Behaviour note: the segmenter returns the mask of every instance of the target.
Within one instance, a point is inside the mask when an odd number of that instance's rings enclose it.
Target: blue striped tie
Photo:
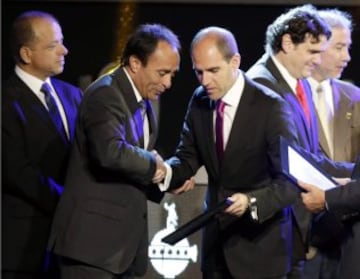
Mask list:
[[[45,100],[48,108],[49,114],[56,128],[64,140],[68,141],[63,123],[60,114],[59,110],[54,98],[51,94],[51,88],[49,84],[45,82],[42,86],[41,88],[41,92],[43,92],[45,96]]]

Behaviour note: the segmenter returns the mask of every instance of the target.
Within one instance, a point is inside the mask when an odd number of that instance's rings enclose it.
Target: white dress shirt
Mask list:
[[[45,96],[43,92],[41,92],[41,88],[44,82],[46,82],[50,85],[51,89],[51,94],[53,98],[54,98],[60,114],[66,134],[68,139],[69,139],[69,130],[66,115],[62,104],[49,78],[44,81],[43,81],[32,75],[26,72],[19,67],[15,65],[15,72],[18,76],[31,90],[34,94],[41,102],[45,107],[48,110],[45,99]]]

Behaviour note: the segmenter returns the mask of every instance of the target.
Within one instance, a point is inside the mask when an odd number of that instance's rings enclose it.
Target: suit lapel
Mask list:
[[[154,146],[156,141],[158,131],[157,122],[157,116],[159,112],[159,102],[157,101],[148,101],[147,111],[147,115],[149,123],[149,141],[148,150],[153,149]]]
[[[308,125],[305,115],[301,106],[296,96],[288,84],[282,76],[280,72],[270,57],[268,57],[266,62],[266,66],[275,78],[277,82],[278,86],[275,90],[289,103],[295,113],[293,115],[297,127],[302,128],[297,130],[301,135],[301,137],[306,139],[306,141],[302,141],[302,143],[307,146],[305,147],[315,153],[317,152],[318,147],[318,138],[317,123],[314,105],[313,105],[311,97],[311,90],[309,89],[309,85],[305,82],[303,83],[305,92],[306,95],[310,113],[310,125]]]
[[[318,125],[316,110],[312,97],[312,93],[311,88],[309,82],[305,79],[302,80],[303,84],[303,87],[306,95],[310,116],[310,125],[306,125],[308,134],[309,139],[310,137],[311,145],[313,146],[313,150],[317,152],[318,146],[319,146]],[[304,118],[305,121],[305,114],[303,114]],[[303,112],[302,108],[301,111]]]
[[[331,85],[333,93],[334,109],[334,133],[333,137],[334,141],[334,145],[340,148],[334,148],[334,158],[343,158],[346,154],[346,150],[340,147],[348,147],[347,143],[351,142],[351,134],[347,132],[351,130],[351,122],[347,118],[347,113],[352,112],[351,104],[351,100],[348,99],[344,93],[340,92],[343,89],[337,84],[335,80],[331,80]]]
[[[142,121],[141,108],[136,99],[135,93],[128,78],[125,73],[123,68],[117,68],[112,75],[114,76],[114,80],[116,84],[115,88],[119,89],[120,98],[124,99],[124,109],[128,109],[130,125],[131,127],[131,132],[127,135],[133,138],[132,139],[133,144],[143,148],[144,139],[143,123]],[[149,124],[154,126],[151,128],[156,128],[155,122],[157,121],[154,113],[153,112],[153,107],[149,106],[152,112],[150,114]],[[157,134],[157,129],[154,129],[155,135]],[[151,139],[153,143],[156,139]],[[149,146],[150,148],[150,141]]]
[[[202,114],[200,114],[200,119],[199,123],[202,135],[205,135],[206,140],[202,143],[206,146],[207,152],[204,153],[210,157],[203,160],[207,162],[207,166],[211,171],[211,173],[215,173],[216,176],[218,176],[220,166],[219,161],[216,154],[215,142],[214,133],[214,119],[215,101],[212,101],[207,95],[201,98],[204,103],[206,108]]]
[[[250,121],[249,116],[253,114],[251,109],[254,109],[251,104],[253,99],[254,94],[252,94],[252,89],[249,85],[245,77],[245,84],[243,92],[235,114],[231,129],[228,140],[225,150],[224,155],[224,160],[223,158],[224,163],[233,161],[228,158],[233,154],[239,154],[239,148],[243,147],[244,138],[242,135],[248,126]]]
[[[14,89],[14,90],[18,90],[18,95],[22,97],[20,98],[29,105],[26,105],[32,110],[34,114],[38,116],[39,120],[44,123],[44,125],[48,127],[50,132],[57,133],[58,135],[58,132],[54,124],[51,119],[49,114],[46,108],[38,98],[31,90],[21,79],[16,76],[16,81],[14,82],[18,85]]]

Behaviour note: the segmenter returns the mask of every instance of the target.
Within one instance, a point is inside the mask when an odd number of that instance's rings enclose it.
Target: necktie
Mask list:
[[[45,96],[45,100],[47,105],[50,117],[56,128],[62,137],[67,141],[68,141],[63,123],[60,114],[58,107],[55,101],[55,100],[51,94],[51,88],[49,84],[45,82],[42,86],[41,88],[41,92],[43,92]]]
[[[334,155],[333,154],[333,117],[332,112],[330,108],[330,106],[326,99],[325,92],[321,84],[317,87],[316,91],[317,97],[317,110],[321,125],[322,128],[324,132],[330,151],[330,156]]]
[[[223,101],[219,100],[216,105],[216,121],[215,125],[216,141],[216,149],[218,158],[221,163],[222,159],[224,151],[224,138],[223,134],[224,118],[224,112],[225,104]]]
[[[146,102],[143,100],[139,102],[141,113],[142,121],[144,121],[146,113]]]
[[[143,123],[142,127],[142,131],[144,136],[144,140],[143,145],[144,143],[144,148],[146,149],[148,145],[150,136],[150,132],[149,123],[147,117],[147,106],[149,106],[148,102],[147,100],[143,100],[139,102],[139,103],[141,111],[142,123]]]
[[[306,118],[308,124],[310,124],[310,114],[308,105],[307,100],[303,86],[301,80],[297,80],[296,91],[296,95],[301,105]]]

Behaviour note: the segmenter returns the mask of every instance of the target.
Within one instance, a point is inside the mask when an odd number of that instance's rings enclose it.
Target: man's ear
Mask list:
[[[231,59],[231,62],[230,62],[232,65],[234,69],[239,69],[240,67],[241,61],[241,57],[239,53],[236,53],[236,55],[235,53]]]
[[[293,43],[291,39],[291,36],[289,34],[285,34],[282,36],[281,43],[282,49],[285,53],[292,49],[294,44]]]
[[[130,55],[129,62],[129,67],[132,72],[135,73],[138,71],[141,66],[141,62],[136,56],[132,55],[131,57]]]
[[[19,54],[22,60],[25,64],[29,64],[31,61],[32,52],[30,48],[26,46],[22,46],[19,51]]]

